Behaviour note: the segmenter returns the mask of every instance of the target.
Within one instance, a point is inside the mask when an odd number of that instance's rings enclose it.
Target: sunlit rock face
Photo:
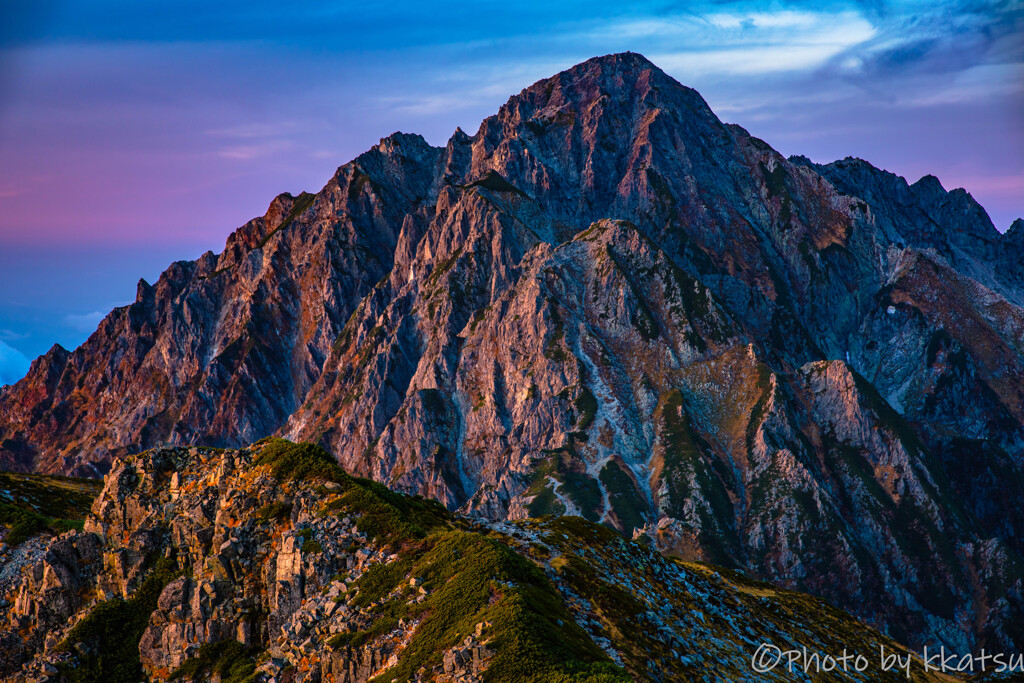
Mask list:
[[[106,472],[120,456],[163,442],[236,447],[271,433],[323,444],[347,470],[492,520],[573,513],[649,539],[667,553],[734,566],[782,585],[812,591],[910,644],[1023,647],[1024,495],[1024,241],[1020,224],[1001,236],[971,196],[928,177],[912,184],[852,158],[824,166],[782,156],[738,126],[722,124],[701,98],[637,54],[596,58],[523,90],[470,136],[458,130],[443,149],[398,133],[344,167],[315,195],[277,197],[267,213],[232,233],[223,253],[172,265],[155,285],[140,283],[136,304],[112,312],[88,341],[73,353],[56,348],[36,361],[26,379],[0,393],[0,463],[9,468],[85,474]]]

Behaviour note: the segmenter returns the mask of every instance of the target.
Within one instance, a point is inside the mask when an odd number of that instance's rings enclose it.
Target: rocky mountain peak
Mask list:
[[[422,135],[406,133],[397,131],[381,139],[376,148],[383,154],[390,155],[400,153],[407,150],[420,151],[424,151],[431,148]]]
[[[1004,233],[1004,240],[1009,243],[1020,245],[1024,245],[1024,218],[1019,218],[1012,222],[1006,233]]]
[[[999,252],[999,261],[1004,270],[1017,273],[1019,278],[1024,282],[1024,219],[1018,218],[1013,222],[1005,233],[1000,236],[998,252]]]
[[[492,521],[574,513],[627,535],[646,534],[657,547],[689,559],[711,559],[826,598],[912,644],[938,633],[949,647],[988,642],[1024,646],[1024,519],[1014,501],[1024,497],[1024,372],[1024,269],[1008,245],[1022,229],[1000,238],[975,200],[928,177],[914,184],[856,158],[823,165],[782,155],[738,126],[724,126],[701,98],[637,54],[592,59],[522,90],[470,135],[457,129],[443,149],[398,132],[340,168],[317,194],[280,195],[266,212],[232,233],[223,253],[172,265],[135,305],[113,311],[83,346],[35,365],[26,378],[0,395],[0,462],[11,468],[93,474],[160,442],[239,448],[271,433],[320,444],[350,472]]]
[[[637,73],[649,70],[663,73],[661,69],[639,52],[624,51],[626,52],[615,53],[594,57],[578,64],[562,73],[566,73],[596,69],[606,72],[622,74],[627,73]]]
[[[48,375],[61,371],[71,355],[71,353],[60,344],[56,342],[46,353],[33,361],[33,366],[38,365],[38,372]]]
[[[910,186],[919,196],[928,198],[935,200],[947,194],[947,192],[937,177],[928,173]]]
[[[137,289],[135,301],[140,302],[144,301],[147,297],[151,296],[153,292],[153,286],[147,282],[144,278],[140,278],[137,284]]]
[[[273,229],[279,226],[283,222],[295,203],[296,197],[290,193],[282,193],[276,197],[271,203],[264,217],[266,225],[269,229]]]
[[[688,106],[700,109],[702,114],[714,116],[697,92],[680,84],[640,54],[625,52],[593,58],[550,77],[537,82],[512,97],[499,111],[496,117],[509,125],[518,125],[532,120],[536,123],[567,123],[568,116],[599,116],[603,111],[592,111],[595,106],[607,105],[611,100],[623,106],[611,110],[617,113],[633,113],[644,104],[655,108],[660,93],[673,105],[685,98]]]

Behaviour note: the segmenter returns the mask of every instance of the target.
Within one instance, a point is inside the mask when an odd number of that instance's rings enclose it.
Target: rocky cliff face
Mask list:
[[[342,168],[317,195],[281,195],[272,202],[265,217],[254,219],[231,234],[221,255],[207,253],[195,262],[175,262],[153,286],[140,280],[135,304],[112,311],[86,343],[71,353],[57,347],[35,361],[24,381],[2,390],[0,463],[7,468],[96,476],[108,470],[117,457],[163,441],[240,445],[275,431],[302,400],[318,376],[325,358],[352,309],[391,268],[398,236],[428,190],[438,153],[417,136],[396,135]]]
[[[223,254],[172,266],[155,286],[140,284],[137,303],[111,313],[88,342],[71,354],[55,347],[17,385],[0,390],[0,456],[7,467],[83,473],[105,471],[122,454],[163,442],[237,446],[270,432],[323,444],[349,471],[495,521],[569,512],[651,540],[667,553],[741,568],[782,585],[818,594],[912,645],[1024,648],[1024,513],[1015,503],[1024,491],[1024,250],[1020,224],[1001,236],[971,196],[928,177],[913,184],[854,159],[819,166],[797,156],[788,160],[739,127],[721,123],[696,92],[676,82],[637,54],[596,58],[523,90],[470,136],[458,130],[444,149],[398,134],[342,168],[319,194],[276,199],[267,214],[233,233]]]
[[[348,477],[317,447],[270,441],[250,449],[220,452],[201,448],[162,448],[117,461],[83,528],[52,539],[34,557],[21,561],[20,579],[0,597],[0,676],[13,681],[156,680],[308,681],[363,683],[367,681],[673,681],[708,675],[717,680],[738,680],[751,674],[750,661],[761,643],[806,645],[815,652],[840,654],[845,647],[874,662],[869,670],[825,673],[819,681],[908,680],[903,670],[882,673],[876,660],[881,647],[906,658],[908,650],[814,598],[774,588],[720,568],[668,559],[601,526],[576,517],[485,525],[451,514],[435,502],[398,495],[375,483]],[[914,657],[910,680],[934,680]],[[764,674],[759,680],[793,680],[782,667]]]

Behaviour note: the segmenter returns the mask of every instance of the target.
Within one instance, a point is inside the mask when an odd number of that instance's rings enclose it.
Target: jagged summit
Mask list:
[[[938,178],[931,174],[927,174],[911,185],[911,188],[920,195],[929,195],[932,197],[939,197],[948,193],[942,185]]]
[[[653,76],[657,78],[671,80],[663,71],[641,54],[632,52],[622,52],[592,58],[577,64],[554,75],[540,80],[525,89],[518,95],[510,96],[510,101],[520,98],[526,93],[550,90],[557,85],[566,86],[572,84],[611,86],[616,90],[620,90],[624,84],[632,84],[646,76]]]
[[[642,54],[630,51],[619,52],[591,58],[574,66],[562,73],[578,70],[583,70],[595,67],[608,71],[631,71],[635,72],[652,69],[660,72],[662,70]]]
[[[722,124],[701,98],[634,53],[593,59],[524,89],[470,135],[458,130],[441,149],[415,135],[395,134],[341,167],[317,194],[280,195],[263,215],[234,231],[223,252],[172,265],[133,305],[113,311],[75,352],[48,354],[18,384],[0,390],[0,462],[5,468],[89,474],[159,442],[237,447],[272,433],[321,444],[349,471],[493,520],[571,513],[650,539],[669,554],[718,562],[824,597],[912,644],[941,642],[964,651],[981,642],[1024,648],[1024,511],[1011,502],[1024,496],[1024,308],[1024,260],[1012,236],[1000,236],[972,197],[924,179],[914,184],[858,159],[823,164],[783,156],[738,126]]]
[[[524,90],[524,92],[537,89],[544,90],[557,83],[566,86],[571,84],[604,86],[606,94],[612,92],[621,95],[627,95],[629,89],[639,82],[650,80],[654,85],[661,87],[670,86],[681,89],[689,93],[698,94],[695,90],[680,83],[640,53],[630,52],[621,52],[592,58],[571,67],[550,77],[541,80]]]
[[[1005,235],[1007,241],[1017,244],[1021,244],[1024,243],[1024,218],[1017,218],[1010,226]]]
[[[664,89],[669,98],[683,96],[713,117],[707,105],[696,91],[679,83],[639,53],[625,52],[595,57],[533,84],[510,98],[498,113],[500,119],[503,115],[513,118],[523,115],[522,107],[533,111],[556,110],[569,110],[583,114],[602,99],[624,100],[635,106],[653,96],[655,92]]]

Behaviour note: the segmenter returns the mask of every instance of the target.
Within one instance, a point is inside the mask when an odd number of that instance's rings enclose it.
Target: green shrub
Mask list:
[[[592,423],[597,412],[598,404],[594,395],[589,388],[584,386],[581,391],[580,395],[575,399],[575,405],[576,409],[579,413],[579,419],[577,425],[577,429],[581,431],[586,430]]]
[[[464,186],[467,189],[474,187],[480,187],[495,192],[507,192],[517,194],[523,197],[529,198],[527,194],[510,182],[500,174],[494,170],[490,170],[485,176]]]
[[[279,481],[321,479],[341,483],[346,481],[348,477],[331,455],[326,452],[321,446],[307,442],[295,443],[283,439],[273,438],[266,443],[256,461],[256,465],[270,465],[272,475]]]
[[[222,683],[248,683],[257,679],[256,670],[255,651],[235,641],[222,641],[217,643],[208,643],[201,646],[197,655],[187,660],[171,673],[171,680],[180,679],[194,680],[198,676],[202,675],[202,680],[207,680],[211,674],[219,674]]]
[[[358,518],[357,527],[370,538],[391,545],[423,538],[432,531],[452,525],[451,514],[438,501],[406,496],[393,492],[382,484],[363,478],[349,478],[343,485],[343,493],[322,508],[322,512],[347,513]]]
[[[78,665],[73,667],[67,664],[61,664],[61,680],[84,683],[89,681],[134,682],[144,678],[139,655],[139,644],[152,613],[156,608],[159,595],[168,583],[182,574],[177,568],[173,559],[161,558],[128,601],[119,597],[100,603],[81,621],[72,628],[63,642],[58,645],[58,651],[74,652],[76,644],[82,643],[88,646],[87,650],[93,654],[78,657]]]
[[[659,327],[656,320],[650,310],[641,298],[637,295],[637,307],[631,318],[632,323],[638,330],[643,338],[648,341],[656,339],[659,334]]]
[[[279,501],[274,503],[269,504],[260,508],[255,514],[256,519],[261,522],[267,522],[273,520],[282,520],[290,515],[292,508],[291,503]]]
[[[536,496],[527,507],[532,518],[547,515],[562,515],[567,511],[555,493],[555,489],[574,503],[586,518],[595,521],[599,519],[603,510],[603,500],[599,485],[587,472],[584,464],[571,440],[569,446],[547,451],[547,460],[534,470],[531,484],[527,491],[527,495]],[[549,479],[555,479],[558,483],[557,487],[550,483]]]
[[[552,515],[557,516],[566,513],[566,508],[558,499],[554,492],[553,486],[548,485],[539,491],[528,505],[528,511],[531,517],[538,518],[547,515]]]
[[[614,665],[575,622],[552,584],[541,569],[499,540],[455,529],[426,539],[408,571],[405,566],[379,570],[374,580],[379,593],[411,573],[423,579],[430,596],[425,602],[411,608],[423,618],[397,665],[381,674],[378,681],[410,680],[421,667],[431,668],[439,663],[444,651],[458,644],[484,620],[492,623],[487,632],[495,654],[483,676],[483,681],[523,681],[608,682],[623,683],[630,680],[625,671]],[[383,634],[397,614],[390,611],[370,628]]]
[[[564,339],[564,325],[556,305],[548,301],[551,321],[554,330],[546,342],[544,352],[545,357],[556,362],[564,362],[568,359],[568,355],[563,347]]]
[[[48,529],[50,520],[42,515],[29,510],[18,508],[6,503],[0,503],[0,523],[8,527],[8,532],[4,540],[11,547],[17,546],[32,536]]]
[[[638,490],[629,474],[615,460],[609,460],[602,469],[599,476],[607,492],[610,506],[621,523],[623,531],[627,537],[631,536],[634,529],[642,526],[646,523],[645,513],[648,508],[646,501]]]
[[[84,520],[55,519],[38,513],[30,509],[19,507],[0,501],[0,523],[8,528],[8,532],[4,539],[5,543],[11,547],[15,547],[37,534],[47,531],[56,534],[73,529],[83,529]]]
[[[335,649],[347,647],[358,648],[382,635],[389,633],[398,628],[398,617],[389,613],[377,618],[369,628],[357,631],[347,632],[337,634],[328,641],[328,645]],[[402,605],[406,606],[403,600]]]
[[[70,477],[8,472],[0,472],[0,491],[13,507],[29,510],[51,519],[82,520],[88,515],[93,502],[103,487],[103,481]]]
[[[362,575],[355,585],[358,589],[358,593],[352,604],[357,607],[364,607],[388,595],[402,582],[412,569],[414,558],[410,552],[403,558],[393,562],[373,565]]]
[[[353,638],[357,632],[342,632],[331,637],[327,642],[328,646],[334,649],[339,649],[350,645]]]

